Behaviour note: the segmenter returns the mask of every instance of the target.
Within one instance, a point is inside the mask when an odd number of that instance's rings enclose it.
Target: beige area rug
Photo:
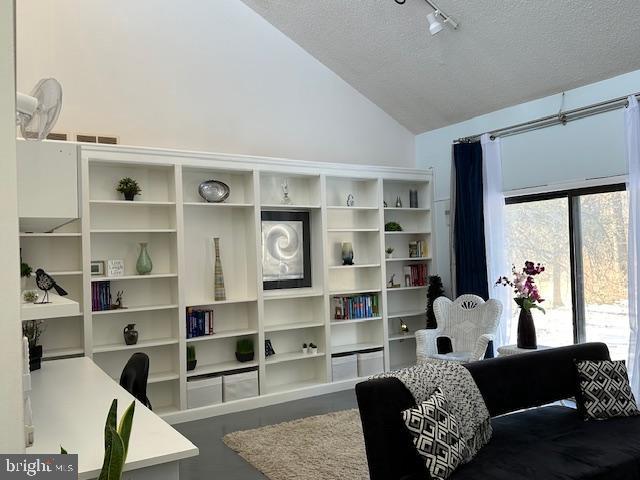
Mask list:
[[[316,416],[250,430],[231,433],[224,437],[225,444],[235,451],[271,480],[369,480],[360,416],[357,409]]]

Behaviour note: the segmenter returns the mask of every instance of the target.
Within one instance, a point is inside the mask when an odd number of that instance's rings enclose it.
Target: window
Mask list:
[[[629,339],[629,326],[627,304],[627,235],[628,215],[627,194],[622,184],[594,189],[586,189],[507,199],[506,223],[508,259],[518,267],[528,260],[544,263],[547,271],[538,280],[541,291],[546,300],[543,305],[547,314],[534,312],[539,345],[558,346],[587,341],[602,341],[608,344],[613,359],[626,359]],[[515,308],[511,336],[515,339],[518,312]]]

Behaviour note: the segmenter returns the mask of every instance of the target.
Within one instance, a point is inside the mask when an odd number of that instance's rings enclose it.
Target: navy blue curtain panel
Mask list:
[[[484,225],[483,200],[482,148],[480,142],[454,144],[454,168],[455,182],[453,247],[455,255],[455,263],[456,295],[469,294],[474,294],[488,300],[488,289]]]

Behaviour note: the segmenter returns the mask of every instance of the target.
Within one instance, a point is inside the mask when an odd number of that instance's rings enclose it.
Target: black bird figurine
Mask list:
[[[56,281],[41,268],[36,270],[36,284],[38,288],[45,292],[43,299],[38,303],[44,304],[49,303],[49,290],[54,289],[58,295],[63,296],[67,295],[68,293],[56,283]]]

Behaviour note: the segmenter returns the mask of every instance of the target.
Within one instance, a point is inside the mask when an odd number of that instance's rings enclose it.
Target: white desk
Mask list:
[[[118,420],[134,398],[114,381],[87,357],[43,362],[40,370],[31,373],[32,381],[31,398],[35,431],[35,443],[26,453],[59,453],[61,445],[70,453],[78,453],[79,480],[97,479],[102,466],[104,451],[104,426],[107,413],[113,399],[118,398]],[[179,477],[178,460],[198,455],[198,448],[159,417],[136,400],[136,405],[128,455],[123,479],[175,480]]]

